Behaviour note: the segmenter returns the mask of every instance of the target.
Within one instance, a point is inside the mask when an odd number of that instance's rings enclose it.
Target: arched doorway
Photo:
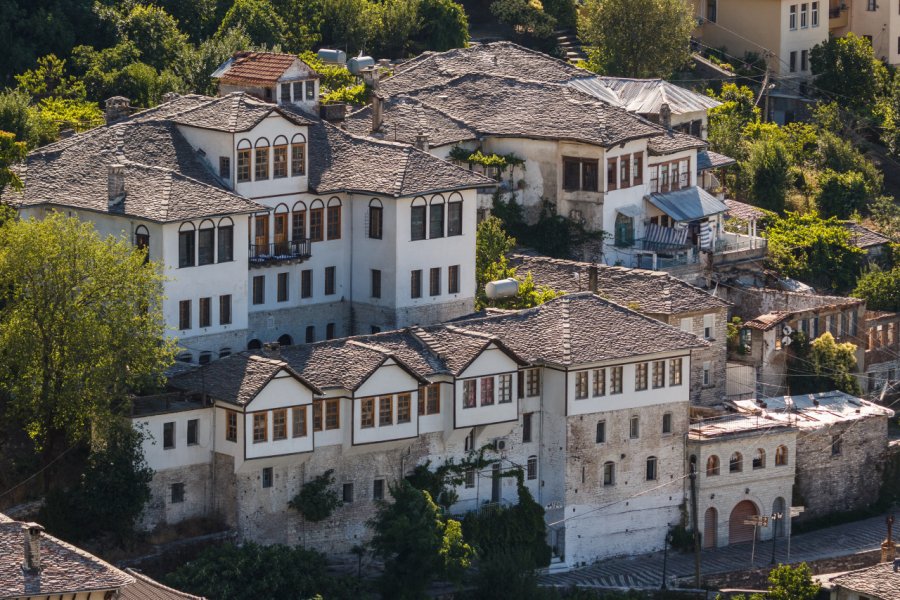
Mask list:
[[[718,517],[717,510],[713,507],[711,507],[706,510],[704,521],[703,540],[703,548],[715,548],[717,544],[717,525]]]
[[[780,514],[784,517],[788,517],[790,515],[786,515],[786,503],[783,497],[778,497],[773,503],[772,514]],[[785,536],[785,519],[783,518],[775,520],[775,536],[780,538]]]
[[[289,346],[293,344],[292,337],[287,334],[283,334],[277,340],[280,346]]]
[[[752,541],[754,536],[755,529],[753,525],[746,525],[745,521],[759,515],[759,511],[753,501],[745,500],[737,504],[732,511],[729,520],[729,544]]]

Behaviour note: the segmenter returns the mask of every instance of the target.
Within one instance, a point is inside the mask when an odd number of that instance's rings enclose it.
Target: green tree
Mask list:
[[[669,77],[673,72],[687,63],[690,56],[690,39],[695,23],[690,5],[680,0],[586,0],[579,13],[578,30],[580,40],[597,48],[595,64],[603,74],[630,77]]]
[[[743,133],[749,125],[758,122],[760,110],[756,107],[754,93],[749,87],[728,83],[724,83],[720,94],[716,94],[711,90],[707,90],[707,94],[723,103],[708,111],[708,141],[712,150],[740,161],[746,160],[748,153],[748,145]],[[743,191],[738,170],[730,169],[725,172],[724,184],[733,191]]]
[[[839,173],[845,173],[854,171],[862,174],[865,179],[869,194],[875,196],[881,192],[883,185],[883,175],[875,164],[868,159],[849,141],[836,134],[829,132],[823,132],[818,136],[817,166],[823,170],[830,169]]]
[[[198,558],[186,563],[165,578],[165,583],[183,591],[218,600],[257,600],[263,598],[326,598],[330,600],[364,600],[370,597],[355,578],[334,576],[328,570],[328,564],[324,554],[303,548],[280,545],[262,546],[252,543],[245,543],[240,547],[227,543],[207,548]]]
[[[813,580],[811,570],[805,562],[794,567],[787,565],[780,565],[771,571],[768,576],[769,586],[768,598],[772,600],[815,600],[818,596],[821,586]]]
[[[387,56],[393,58],[402,58],[407,56],[412,45],[414,36],[418,33],[421,27],[421,17],[419,13],[420,0],[384,0],[379,3],[374,3],[370,5],[371,14],[375,17],[375,26],[372,52],[378,56]]]
[[[132,538],[137,521],[151,496],[150,484],[154,472],[146,465],[142,444],[148,435],[133,428],[128,419],[115,419],[95,429],[94,445],[89,455],[86,468],[78,484],[72,489],[54,489],[49,492],[44,506],[41,510],[40,520],[53,533],[73,542],[95,539],[110,534],[120,547]]]
[[[890,270],[884,270],[874,267],[866,272],[860,277],[854,290],[852,296],[866,300],[867,308],[871,310],[888,311],[900,311],[900,266],[896,266]]]
[[[322,0],[322,26],[321,30],[322,40],[324,44],[344,49],[349,53],[366,50],[375,32],[375,21],[372,17],[373,8],[368,0]]]
[[[217,67],[239,50],[250,50],[255,49],[250,38],[241,27],[219,32],[200,43],[196,50],[186,55],[185,66],[183,77],[186,89],[202,94],[215,95],[217,90],[217,82],[210,77]]]
[[[823,219],[814,214],[803,214],[788,212],[784,218],[777,217],[769,220],[765,234],[768,240],[768,266],[784,276],[794,278],[819,288],[831,291],[848,290],[853,288],[865,257],[865,252],[851,244],[850,234],[837,219]]]
[[[177,21],[162,8],[151,4],[137,4],[126,14],[119,24],[121,35],[132,42],[139,52],[142,61],[160,71],[173,68],[177,71],[188,50],[187,36],[179,30]]]
[[[37,106],[40,116],[43,120],[54,125],[57,129],[70,128],[76,131],[84,131],[104,124],[104,115],[97,103],[88,101],[64,98],[44,98]]]
[[[25,160],[27,153],[27,148],[25,143],[16,141],[15,136],[8,132],[0,131],[0,196],[1,198],[4,190],[8,185],[13,191],[19,191],[23,189],[23,184],[16,172],[12,168],[14,164],[19,163]]]
[[[151,66],[142,62],[134,62],[113,73],[109,84],[109,95],[120,95],[129,98],[132,106],[141,107],[152,107],[159,103],[163,95],[168,92],[182,92],[186,91],[182,80],[172,72],[167,70],[159,72]]]
[[[335,480],[332,468],[303,484],[299,493],[289,501],[288,506],[298,511],[307,522],[319,522],[327,518],[333,513],[334,509],[340,507],[342,503],[333,486]]]
[[[109,415],[128,411],[128,395],[136,386],[158,384],[162,372],[172,361],[173,343],[164,338],[164,323],[161,312],[162,275],[156,263],[145,264],[145,251],[133,248],[125,239],[101,238],[92,225],[55,213],[40,221],[33,220],[8,222],[0,229],[0,389],[9,399],[6,417],[21,425],[48,459],[63,450],[63,445],[86,440],[92,424],[104,421]]]
[[[263,44],[270,47],[284,43],[287,26],[272,4],[269,0],[236,0],[220,24],[218,32],[222,34],[230,29],[241,27],[255,44]]]
[[[517,34],[533,38],[547,38],[551,36],[557,21],[550,15],[546,13],[540,0],[494,0],[491,4],[490,9],[500,22],[511,26]]]
[[[575,0],[543,0],[542,2],[544,11],[555,19],[557,27],[564,28],[575,28],[577,25],[577,10]]]
[[[401,600],[425,598],[427,585],[436,578],[460,581],[464,570],[469,567],[474,554],[472,549],[463,539],[460,523],[452,519],[444,518],[428,492],[416,489],[404,479],[388,487],[393,501],[380,503],[376,515],[370,523],[374,533],[371,544],[374,554],[384,559],[384,569],[380,582],[383,597]]]
[[[836,217],[840,219],[849,219],[852,214],[866,212],[870,197],[864,176],[860,173],[853,171],[840,173],[827,169],[818,178],[819,190],[815,200],[820,214],[824,217]]]
[[[749,184],[749,195],[756,205],[769,210],[780,213],[784,211],[786,198],[791,185],[790,174],[791,160],[783,142],[771,140],[761,139],[750,144],[747,159],[741,163],[741,169]]]
[[[66,61],[58,58],[53,53],[38,59],[37,67],[15,77],[18,84],[18,88],[28,94],[35,100],[53,97],[81,100],[85,97],[85,84],[73,76],[66,74]]]
[[[468,18],[464,8],[458,3],[452,0],[421,0],[419,11],[421,18],[421,26],[415,37],[415,47],[417,51],[431,50],[441,52],[457,48],[467,47],[469,41]]]
[[[29,150],[53,141],[58,137],[58,131],[53,123],[43,117],[38,109],[32,106],[30,97],[21,90],[11,90],[0,91],[0,131],[5,131],[13,134],[17,141],[24,142]]]
[[[810,53],[810,62],[815,86],[825,98],[833,98],[841,106],[861,114],[869,114],[875,105],[878,98],[884,94],[889,81],[888,71],[882,62],[875,56],[870,42],[865,38],[852,33],[840,37],[832,36],[826,41],[813,47]]]

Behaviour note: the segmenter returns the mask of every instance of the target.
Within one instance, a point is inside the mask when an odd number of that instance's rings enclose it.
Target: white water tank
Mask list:
[[[362,70],[368,68],[372,67],[376,64],[374,58],[370,56],[360,56],[349,59],[347,67],[351,74],[355,75],[359,75]]]
[[[345,65],[347,61],[345,52],[341,50],[321,48],[323,49],[318,50],[317,55],[320,60],[326,63]]]
[[[508,278],[506,279],[488,282],[485,287],[485,292],[488,298],[493,300],[496,299],[512,297],[518,293],[519,282],[514,278]]]

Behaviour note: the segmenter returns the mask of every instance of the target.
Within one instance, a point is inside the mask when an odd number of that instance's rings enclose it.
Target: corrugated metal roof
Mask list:
[[[625,108],[625,104],[619,97],[615,91],[608,86],[602,83],[598,77],[589,77],[587,78],[579,78],[570,80],[567,84],[571,87],[596,98],[601,101],[616,107]]]
[[[661,79],[638,79],[607,77],[595,77],[593,81],[584,79],[570,81],[573,87],[593,89],[597,87],[603,87],[613,92],[623,107],[627,110],[641,114],[658,114],[663,103],[667,103],[673,114],[679,114],[706,110],[721,105],[719,101],[676,85]]]
[[[695,186],[684,189],[665,193],[655,193],[646,197],[652,204],[678,222],[691,221],[712,215],[725,212],[727,208],[725,204],[701,188]]]

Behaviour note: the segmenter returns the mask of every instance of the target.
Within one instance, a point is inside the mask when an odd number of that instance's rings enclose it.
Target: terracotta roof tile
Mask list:
[[[132,569],[126,569],[126,572],[136,579],[134,583],[125,587],[120,596],[120,600],[207,600],[203,597],[197,596],[185,593],[166,586]]]
[[[264,52],[248,52],[244,53],[237,53],[232,64],[220,77],[220,81],[229,83],[246,84],[260,83],[264,84],[275,83],[294,62],[299,59],[296,55]]]

